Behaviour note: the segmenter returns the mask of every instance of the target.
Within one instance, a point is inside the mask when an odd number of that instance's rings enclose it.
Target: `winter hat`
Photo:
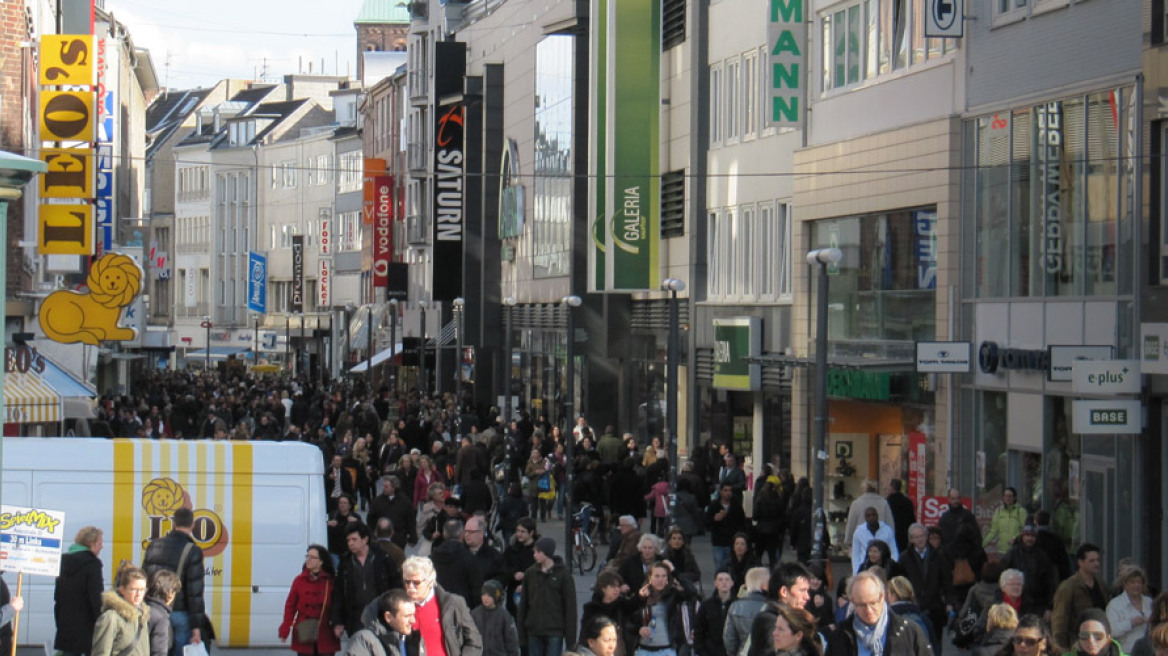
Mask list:
[[[1037,534],[1037,527],[1033,524],[1027,524],[1022,527],[1021,532],[1023,534]]]
[[[549,558],[555,555],[556,544],[555,540],[549,537],[543,537],[535,542],[535,548]]]
[[[1104,628],[1109,637],[1112,633],[1109,620],[1105,611],[1095,608],[1090,608],[1080,613],[1076,627],[1081,627],[1084,622],[1091,621],[1099,622]],[[1075,633],[1077,634],[1079,629],[1076,628]]]
[[[504,588],[499,582],[493,579],[489,579],[482,585],[482,594],[490,596],[494,601],[497,607],[501,605],[504,598]]]

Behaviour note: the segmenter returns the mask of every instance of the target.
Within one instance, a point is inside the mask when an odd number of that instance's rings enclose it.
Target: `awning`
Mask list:
[[[372,366],[376,367],[381,364],[394,357],[402,351],[402,345],[399,343],[393,347],[388,348],[374,355],[372,359]],[[369,360],[362,360],[349,369],[349,372],[358,373],[365,373]]]
[[[212,346],[210,349],[210,360],[221,360],[231,358],[235,358],[239,354],[251,351],[246,347],[234,347]],[[186,352],[186,358],[189,363],[192,360],[203,360],[207,359],[207,351],[204,349]]]
[[[93,399],[98,395],[94,387],[76,377],[68,371],[49,359],[45,357],[46,369],[40,374],[46,384],[62,397],[64,418],[91,418],[95,416]]]
[[[5,423],[25,423],[60,422],[62,414],[62,398],[38,374],[13,372],[4,374],[4,383]]]

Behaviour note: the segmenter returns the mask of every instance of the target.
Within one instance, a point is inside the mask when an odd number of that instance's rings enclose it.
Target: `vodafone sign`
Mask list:
[[[392,222],[394,203],[394,180],[392,176],[375,176],[374,181],[374,211],[373,234],[373,283],[374,289],[387,287],[388,282],[388,269],[393,250],[392,235]]]

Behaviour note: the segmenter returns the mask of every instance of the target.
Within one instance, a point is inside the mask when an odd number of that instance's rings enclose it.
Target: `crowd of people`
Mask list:
[[[836,546],[850,556],[850,574],[836,582],[829,561],[813,561],[812,492],[809,483],[770,463],[750,482],[730,444],[712,441],[693,450],[677,470],[675,509],[670,509],[669,456],[659,436],[642,441],[608,426],[599,433],[581,416],[568,431],[521,412],[512,421],[448,395],[425,399],[343,383],[332,386],[184,373],[156,373],[136,396],[102,399],[99,417],[81,431],[112,437],[291,440],[317,445],[325,466],[323,489],[329,504],[326,544],[307,545],[303,568],[292,580],[282,623],[273,631],[297,653],[408,656],[722,656],[872,656],[939,653],[947,643],[981,656],[1066,654],[1147,656],[1168,653],[1168,592],[1151,599],[1147,577],[1137,564],[1124,560],[1111,586],[1101,578],[1099,547],[1087,543],[1072,547],[1050,530],[1050,512],[1022,510],[1008,488],[985,533],[957,490],[949,490],[949,507],[936,526],[923,526],[897,480],[882,495],[870,481],[852,503]],[[104,592],[100,576],[101,532],[90,526],[79,532],[58,579],[57,649],[64,654],[160,656],[214,635],[203,610],[202,554],[190,538],[190,510],[176,511],[172,533],[150,544],[141,568],[120,568],[114,590]],[[597,537],[607,548],[588,602],[577,608],[576,583],[553,539],[540,534],[540,523],[563,519],[568,496],[575,507],[587,504],[600,522]],[[703,590],[703,567],[692,546],[709,539],[714,590]],[[3,599],[0,620],[22,601]],[[746,490],[752,490],[749,519],[743,506]]]

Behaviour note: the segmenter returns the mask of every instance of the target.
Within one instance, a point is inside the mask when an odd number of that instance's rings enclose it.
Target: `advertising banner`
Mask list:
[[[327,308],[331,306],[331,260],[327,258],[321,257],[318,261],[318,286],[317,307],[322,308]]]
[[[608,45],[606,114],[609,124],[604,129],[608,141],[606,174],[612,179],[606,190],[608,220],[605,237],[606,291],[656,290],[660,285],[659,256],[660,224],[659,141],[660,93],[660,2],[619,2],[610,0],[607,16]]]
[[[714,372],[713,385],[717,388],[746,391],[759,390],[761,385],[761,368],[759,364],[749,362],[748,358],[760,356],[761,350],[761,319],[757,317],[741,317],[737,318],[714,319]]]
[[[94,82],[94,36],[90,34],[76,35],[64,35],[50,34],[41,36],[39,48],[39,61],[40,67],[39,84],[43,86],[66,85],[92,86]]]
[[[96,138],[98,155],[97,164],[97,187],[95,197],[95,204],[97,208],[97,219],[96,223],[98,252],[103,252],[114,246],[116,206],[114,157],[117,149],[115,111],[117,104],[115,93],[117,74],[116,47],[110,40],[102,39],[97,42],[97,121]]]
[[[376,199],[376,191],[375,180],[377,176],[384,176],[386,171],[386,160],[378,158],[364,158],[363,163],[363,200],[362,223],[367,226],[372,226],[374,222]]]
[[[924,498],[927,485],[926,479],[927,473],[927,442],[926,435],[918,431],[910,431],[908,435],[908,470],[907,495],[913,504],[913,508],[920,508]]]
[[[37,246],[40,255],[90,255],[94,254],[93,231],[94,206],[87,204],[56,204],[39,206]]]
[[[606,220],[608,204],[607,199],[607,116],[608,8],[609,0],[592,0],[591,5],[592,14],[590,51],[595,59],[594,65],[590,67],[589,130],[591,136],[589,160],[589,190],[590,242],[588,250],[588,287],[590,292],[603,292],[606,285]]]
[[[806,58],[803,49],[806,43],[805,0],[770,0],[765,4],[767,15],[767,49],[770,64],[763,69],[763,77],[767,91],[765,99],[764,126],[772,128],[801,128],[805,110],[805,90],[804,85]]]
[[[386,287],[388,266],[391,260],[393,251],[392,236],[392,227],[394,200],[394,177],[381,175],[376,177],[374,185],[375,193],[372,251],[373,256],[372,279],[374,289]]]
[[[65,513],[58,511],[3,505],[0,509],[0,570],[55,577],[59,575],[62,547],[65,541]]]
[[[40,194],[42,198],[88,199],[93,197],[94,173],[94,149],[88,148],[66,149],[52,148],[42,148],[39,158],[48,166],[46,172],[40,176]]]
[[[40,95],[40,129],[41,139],[45,141],[70,141],[93,142],[95,134],[95,97],[93,91],[42,91]]]
[[[266,313],[267,268],[266,255],[254,252],[249,252],[248,272],[247,305],[249,310],[262,314]]]
[[[292,240],[292,278],[290,308],[291,313],[302,313],[304,309],[304,235],[293,235]]]

